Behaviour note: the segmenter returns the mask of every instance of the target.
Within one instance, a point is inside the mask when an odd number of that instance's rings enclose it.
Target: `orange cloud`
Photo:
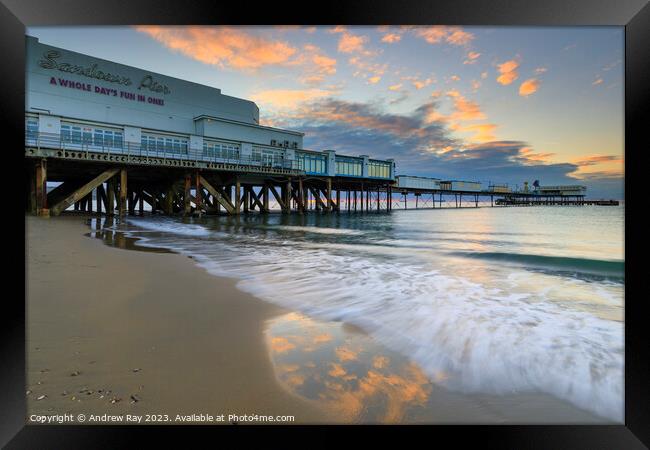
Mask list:
[[[460,79],[461,78],[457,75],[452,75],[450,78],[451,81],[459,81]]]
[[[520,64],[519,62],[513,59],[498,65],[498,70],[501,75],[497,78],[497,82],[503,85],[509,85],[517,79],[519,75],[517,71]]]
[[[382,37],[381,41],[387,43],[395,43],[400,41],[401,40],[401,36],[400,34],[392,33],[387,33]]]
[[[624,160],[622,155],[599,155],[597,154],[575,159],[571,162],[579,167],[569,175],[579,179],[592,178],[619,178],[624,176]]]
[[[493,141],[496,139],[493,132],[497,128],[497,124],[476,124],[468,125],[452,124],[449,128],[455,131],[473,133],[472,139],[481,142],[488,142]]]
[[[451,118],[457,120],[461,120],[465,121],[470,120],[481,120],[486,118],[485,114],[481,110],[478,103],[467,99],[460,94],[457,90],[452,90],[447,92],[447,96],[453,99],[455,111],[452,113]]]
[[[344,361],[356,360],[358,356],[358,352],[356,352],[349,348],[344,346],[340,346],[342,347],[337,347],[335,350],[336,356],[337,356],[339,360]]]
[[[334,337],[330,334],[328,333],[324,333],[314,337],[313,341],[315,342],[313,343],[323,343],[331,341],[333,338]]]
[[[423,38],[427,42],[431,44],[436,44],[444,42],[453,45],[461,46],[469,44],[474,39],[474,35],[472,33],[466,32],[459,27],[439,26],[433,26],[429,27],[412,27],[415,31],[416,36]]]
[[[347,374],[346,370],[344,369],[340,363],[332,363],[330,364],[332,368],[328,373],[331,376],[336,378],[337,377],[342,377]]]
[[[604,81],[602,77],[599,77],[591,84],[595,86],[596,85],[602,84]]]
[[[464,64],[473,64],[478,61],[476,60],[480,57],[481,53],[470,51],[467,55],[467,59],[462,63]]]
[[[324,81],[325,77],[336,73],[336,59],[327,56],[323,54],[320,48],[311,44],[307,44],[303,48],[304,51],[296,58],[289,63],[290,65],[303,66],[305,69],[305,73],[300,79],[304,84],[317,85]]]
[[[522,147],[519,151],[519,158],[524,164],[529,165],[536,165],[540,163],[550,163],[555,155],[555,153],[535,153],[533,149],[529,147]]]
[[[146,34],[171,49],[203,63],[243,70],[251,70],[270,65],[279,65],[287,63],[291,57],[296,54],[297,49],[285,42],[261,38],[237,28],[229,27],[199,26],[188,26],[178,27],[177,26],[135,26],[136,30]]]
[[[379,76],[373,76],[368,78],[368,83],[373,84],[374,84],[378,83],[381,79],[381,77]]]
[[[271,347],[275,352],[280,353],[284,353],[295,348],[295,345],[290,342],[287,338],[283,337],[274,337],[271,341]]]
[[[523,82],[520,86],[519,91],[519,95],[526,97],[533,94],[538,91],[540,83],[537,79],[532,78]]]
[[[428,78],[424,80],[422,80],[416,79],[412,81],[413,86],[418,90],[430,85],[434,80],[432,78]]]
[[[400,83],[398,84],[392,85],[387,88],[392,91],[397,91],[402,88],[403,85]]]
[[[380,369],[387,367],[389,363],[389,358],[384,356],[375,356],[373,359],[373,367]]]

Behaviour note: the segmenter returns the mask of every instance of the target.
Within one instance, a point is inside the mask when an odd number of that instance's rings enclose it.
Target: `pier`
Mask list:
[[[457,208],[478,207],[480,199],[490,199],[490,206],[507,206],[612,204],[585,200],[585,186],[537,186],[533,189],[513,190],[504,185],[483,186],[475,181],[444,180],[396,174],[396,161],[361,155],[341,154],[334,150],[310,150],[303,146],[304,133],[261,124],[259,108],[254,102],[222,94],[221,89],[202,85],[41,43],[36,38],[27,37],[25,135],[26,211],[40,215],[58,215],[69,209],[80,212],[112,215],[143,214],[146,209],[153,214],[184,215],[270,213],[275,205],[285,214],[315,211],[326,213],[384,211],[442,207],[443,203]],[[93,68],[73,73],[60,69],[74,63],[75,67]],[[48,191],[48,183],[59,183],[54,189]]]
[[[191,158],[176,154],[147,151],[138,145],[128,145],[120,151],[80,144],[67,144],[56,135],[31,135],[26,141],[27,211],[40,215],[58,215],[72,206],[75,211],[110,215],[143,214],[146,205],[153,214],[181,215],[270,213],[270,202],[275,202],[283,213],[304,213],[311,210],[325,212],[390,210],[392,206],[391,198],[394,181],[389,178],[392,171],[393,162],[373,161],[365,156],[366,164],[373,163],[387,167],[383,177],[363,176],[364,158],[342,157],[350,164],[357,164],[360,177],[340,174],[327,175],[327,163],[320,174],[300,169],[297,160],[283,160],[281,164],[265,164],[260,160],[240,158]],[[47,181],[60,183],[57,187],[47,192]],[[335,165],[337,155],[329,155]]]

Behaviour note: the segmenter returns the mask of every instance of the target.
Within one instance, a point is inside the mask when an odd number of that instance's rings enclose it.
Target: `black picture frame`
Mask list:
[[[625,424],[618,426],[489,426],[371,427],[375,437],[398,436],[403,439],[407,433],[430,434],[436,444],[449,438],[457,446],[470,442],[486,447],[513,448],[576,448],[601,449],[646,448],[650,443],[650,399],[649,395],[650,365],[647,317],[644,313],[645,296],[642,289],[643,265],[640,244],[645,221],[634,216],[642,209],[639,191],[632,186],[641,179],[642,134],[648,123],[649,79],[650,6],[646,0],[548,0],[533,2],[516,2],[512,0],[491,0],[397,1],[381,0],[331,1],[318,6],[307,3],[271,2],[261,3],[195,1],[191,3],[169,0],[69,0],[55,1],[33,0],[4,0],[0,3],[2,76],[0,110],[4,132],[6,174],[21,177],[24,157],[19,150],[24,144],[25,26],[168,24],[294,24],[325,25],[342,24],[369,25],[406,24],[556,26],[616,25],[625,27],[625,181],[626,225],[625,254],[626,262],[625,311]],[[1,372],[3,401],[0,410],[0,444],[10,448],[102,448],[135,447],[137,440],[155,435],[166,440],[170,429],[157,426],[49,426],[25,424],[25,297],[19,294],[27,289],[24,282],[12,295],[5,297],[2,328],[3,368]],[[278,432],[288,429],[300,444],[315,427],[174,427],[174,431],[189,430],[200,435],[221,431],[242,435],[242,429],[263,431],[279,438]],[[6,217],[24,217],[24,204],[8,200],[5,206]],[[24,221],[15,220],[15,227],[10,232],[15,242],[24,232]],[[338,438],[327,430],[319,440],[322,444],[338,442]],[[17,261],[25,256],[25,248],[17,245]],[[13,280],[21,280],[19,272]],[[7,255],[5,261],[15,261]]]

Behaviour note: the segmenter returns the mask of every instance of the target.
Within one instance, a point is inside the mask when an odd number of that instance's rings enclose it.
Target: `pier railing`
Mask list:
[[[128,162],[132,163],[190,167],[223,168],[229,170],[249,170],[254,172],[292,174],[300,175],[305,173],[298,168],[298,161],[286,159],[270,161],[254,157],[247,157],[239,155],[235,157],[214,154],[210,155],[199,151],[194,151],[172,145],[164,145],[150,148],[139,143],[111,140],[109,146],[107,141],[96,142],[91,139],[80,139],[63,138],[61,134],[41,132],[27,132],[25,138],[26,156],[51,156],[69,159],[82,159],[100,161]]]

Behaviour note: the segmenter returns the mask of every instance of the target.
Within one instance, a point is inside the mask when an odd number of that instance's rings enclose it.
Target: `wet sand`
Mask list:
[[[126,251],[106,246],[99,240],[85,237],[89,230],[83,217],[61,217],[48,219],[26,217],[27,281],[27,327],[26,331],[28,414],[168,414],[172,419],[178,414],[229,414],[294,415],[296,423],[315,423],[329,420],[326,414],[284,390],[277,382],[263,336],[264,321],[284,311],[236,289],[234,280],[217,278],[196,267],[182,255]]]
[[[177,414],[227,414],[294,415],[296,423],[607,423],[603,419],[543,393],[501,396],[467,395],[450,392],[425,377],[421,370],[403,357],[383,347],[359,329],[346,324],[317,321],[267,303],[237,289],[235,280],[214,277],[193,264],[187,257],[162,251],[126,251],[116,247],[128,248],[133,245],[121,235],[111,235],[111,246],[85,236],[91,232],[84,217],[62,217],[47,219],[27,217],[27,384],[28,414],[168,414],[172,422]]]

